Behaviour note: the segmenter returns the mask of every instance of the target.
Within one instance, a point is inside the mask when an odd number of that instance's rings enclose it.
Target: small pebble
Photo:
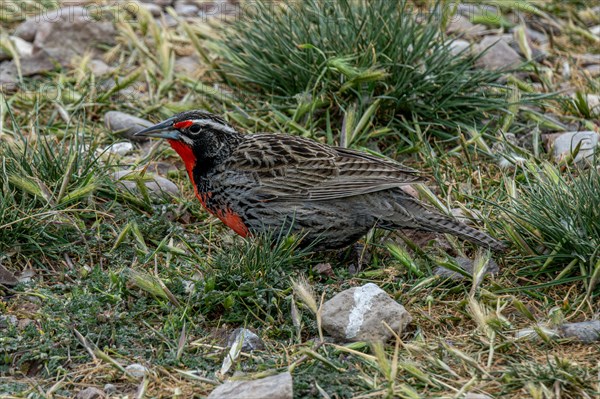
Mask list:
[[[228,339],[227,347],[230,348],[237,344],[239,340],[243,340],[242,342],[241,351],[246,352],[251,352],[255,350],[260,350],[264,348],[264,345],[260,337],[251,331],[247,329],[243,328],[238,328],[231,333]]]
[[[587,321],[575,323],[566,323],[558,327],[558,331],[561,337],[568,338],[575,338],[585,343],[589,343],[596,342],[600,341],[600,320],[594,320],[590,321]]]
[[[109,153],[123,156],[133,151],[133,144],[129,142],[119,142],[121,143],[116,143],[107,148],[107,150]]]
[[[148,369],[144,366],[138,363],[128,365],[125,369],[126,373],[135,378],[144,378],[148,373]]]
[[[97,388],[93,387],[88,387],[78,392],[76,396],[75,395],[75,399],[99,399],[106,398],[106,396],[105,392]]]
[[[117,391],[117,389],[115,385],[109,383],[104,386],[104,392],[109,395],[115,394]]]

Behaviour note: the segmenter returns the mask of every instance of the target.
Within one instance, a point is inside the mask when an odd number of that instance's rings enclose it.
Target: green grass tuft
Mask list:
[[[575,169],[569,173],[561,174],[556,167],[547,163],[541,168],[537,167],[524,175],[527,183],[522,186],[522,190],[512,201],[512,209],[507,212],[510,221],[504,226],[522,253],[533,259],[539,260],[533,266],[522,271],[534,276],[541,274],[560,272],[559,277],[563,278],[576,276],[589,279],[598,273],[600,261],[600,172],[596,167]]]
[[[227,78],[244,92],[258,95],[255,102],[271,104],[274,114],[287,114],[293,122],[328,133],[331,119],[344,120],[342,144],[350,145],[364,143],[365,139],[394,134],[396,130],[412,131],[418,123],[424,131],[446,138],[457,137],[458,131],[473,127],[492,115],[507,113],[510,104],[508,87],[497,83],[503,72],[472,68],[478,56],[464,53],[459,56],[453,55],[443,33],[444,17],[434,12],[419,13],[406,3],[381,0],[371,1],[335,1],[311,0],[288,6],[274,6],[271,2],[257,1],[252,12],[245,15],[231,27],[224,28],[223,38],[216,48],[226,60],[220,65]],[[519,100],[526,103],[530,97]]]

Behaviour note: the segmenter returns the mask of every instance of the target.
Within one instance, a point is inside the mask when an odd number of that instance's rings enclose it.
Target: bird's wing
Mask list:
[[[399,163],[353,150],[327,146],[311,140],[295,136],[264,134],[249,135],[237,149],[224,169],[236,169],[242,172],[251,174],[255,185],[252,190],[256,196],[264,201],[294,201],[298,200],[315,201],[343,198],[394,188],[421,181],[418,172]]]

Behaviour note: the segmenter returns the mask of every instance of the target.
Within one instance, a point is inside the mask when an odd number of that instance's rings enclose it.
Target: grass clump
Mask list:
[[[561,174],[556,167],[546,163],[541,169],[537,167],[529,173],[524,175],[527,182],[522,188],[521,192],[512,201],[512,208],[508,213],[511,224],[505,226],[512,240],[523,253],[538,261],[530,272],[546,274],[561,271],[559,277],[569,277],[578,276],[597,280],[600,272],[600,172],[597,168],[577,169],[569,173]]]
[[[444,40],[442,14],[431,12],[418,14],[405,2],[344,0],[335,2],[311,0],[287,6],[275,6],[270,2],[260,1],[232,27],[225,30],[218,48],[225,60],[221,66],[227,78],[246,92],[258,94],[259,101],[270,103],[275,113],[289,114],[293,122],[305,122],[311,127],[330,131],[331,118],[345,114],[343,132],[346,145],[392,133],[394,128],[412,131],[417,123],[443,138],[457,137],[457,129],[471,128],[491,113],[509,112],[506,87],[496,83],[502,72],[471,68],[478,57],[465,52],[459,56],[452,54],[449,42]]]
[[[244,240],[219,250],[210,262],[211,266],[206,271],[198,288],[200,312],[205,315],[219,315],[224,322],[243,323],[253,321],[264,321],[268,323],[283,322],[288,317],[286,309],[290,309],[291,285],[290,277],[294,275],[294,266],[301,264],[300,273],[305,271],[310,249],[298,248],[298,241],[292,236],[275,239],[269,235],[264,235],[252,240]]]
[[[56,255],[77,240],[80,231],[79,218],[88,216],[93,218],[94,208],[88,199],[102,189],[108,189],[109,183],[98,161],[98,157],[90,147],[84,144],[78,132],[73,140],[59,140],[55,138],[38,134],[26,138],[17,131],[14,139],[0,140],[0,252],[19,252],[22,256],[29,257],[36,255]]]

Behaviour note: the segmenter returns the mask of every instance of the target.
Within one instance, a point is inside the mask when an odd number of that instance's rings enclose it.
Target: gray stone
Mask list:
[[[105,114],[105,126],[112,132],[118,134],[133,141],[146,141],[146,138],[133,136],[138,132],[153,125],[150,121],[140,118],[118,111],[110,111]]]
[[[256,380],[246,381],[236,380],[238,381],[227,381],[213,390],[207,399],[230,399],[234,398],[239,399],[293,399],[293,391],[292,376],[288,371],[277,375],[271,376]]]
[[[106,396],[105,392],[97,388],[93,387],[88,387],[78,392],[76,396],[75,395],[75,399],[97,399],[106,398]]]
[[[177,2],[175,6],[175,11],[179,16],[186,17],[192,17],[197,15],[199,11],[199,9],[196,5],[190,4],[185,4],[181,2]]]
[[[539,44],[546,44],[550,41],[548,37],[545,33],[534,30],[527,27],[526,26],[525,30],[527,37],[533,41]]]
[[[30,57],[23,58],[20,60],[21,66],[21,71],[24,76],[31,76],[40,74],[54,70],[56,66],[49,58],[45,52],[41,51],[35,53]]]
[[[68,10],[61,9],[56,10],[56,14],[51,17],[43,18],[39,25],[37,33],[34,41],[34,51],[42,49],[46,51],[50,56],[64,66],[70,65],[71,59],[75,56],[80,56],[87,51],[95,49],[99,44],[103,43],[111,45],[115,43],[116,31],[112,23],[92,20],[87,14],[73,13],[70,11],[78,7],[69,7]],[[96,51],[97,55],[101,52]]]
[[[99,76],[105,75],[110,73],[114,71],[114,68],[111,67],[107,65],[107,64],[100,60],[92,60],[88,63],[88,67],[93,74],[98,77]]]
[[[564,338],[575,338],[585,343],[590,343],[600,341],[600,320],[592,320],[594,321],[589,321],[574,323],[565,323],[558,327],[558,331],[560,336]]]
[[[456,7],[457,13],[464,16],[471,18],[475,16],[483,15],[491,18],[498,17],[502,15],[498,8],[494,6],[488,5],[482,5],[474,3],[459,3]]]
[[[548,58],[549,54],[546,50],[547,45],[537,45],[533,42],[529,36],[527,29],[525,35],[530,51],[531,49],[531,58],[536,61],[540,62]],[[526,55],[524,54],[522,49],[514,35],[515,34],[503,34],[496,37],[505,42],[522,57],[525,58]]]
[[[211,0],[213,1],[198,2],[196,3],[200,9],[198,13],[198,16],[205,20],[213,18],[218,18],[222,21],[232,21],[236,18],[240,18],[240,12],[245,12],[237,6],[240,1],[224,0]]]
[[[68,22],[77,19],[85,19],[90,20],[94,14],[99,9],[95,7],[88,8],[83,6],[77,2],[66,4],[67,2],[63,0],[64,7],[51,10],[46,10],[41,13],[30,18],[37,23],[46,22],[55,23]]]
[[[12,61],[6,61],[4,62],[0,62],[0,92],[11,92],[16,90],[18,81],[17,71],[16,67]]]
[[[5,329],[9,327],[10,326],[15,326],[18,324],[18,320],[16,316],[12,315],[0,315],[0,329]]]
[[[39,22],[32,18],[26,20],[16,27],[15,32],[14,30],[14,35],[23,39],[29,42],[33,42],[39,26]]]
[[[491,70],[506,69],[516,68],[522,61],[522,60],[518,53],[504,40],[500,37],[494,36],[486,36],[479,44],[477,47],[478,52],[485,52],[477,62],[478,66]]]
[[[20,59],[21,69],[22,76],[26,77],[39,74],[53,70],[55,66],[44,52],[37,52],[33,56]],[[14,90],[19,81],[17,67],[14,61],[6,61],[1,64],[0,69],[0,90]]]
[[[154,3],[159,6],[164,7],[169,6],[173,4],[173,0],[142,0],[143,3]]]
[[[13,286],[18,285],[19,281],[15,275],[1,264],[0,265],[0,284],[2,284],[8,286]]]
[[[557,136],[553,137],[554,141],[549,140],[549,145],[554,147],[553,153],[556,160],[560,160],[566,156],[571,154],[576,147],[580,144],[580,148],[575,158],[576,162],[592,157],[597,149],[599,140],[599,134],[592,131],[582,131],[578,132],[570,132],[562,133]]]
[[[596,36],[600,37],[600,25],[595,25],[597,26],[594,26],[589,29],[591,33],[595,35]]]
[[[395,333],[400,334],[410,322],[412,318],[405,308],[394,300],[384,291],[372,282],[363,286],[351,288],[338,294],[323,304],[322,315],[322,325],[325,331],[333,337],[339,340],[346,341],[386,341],[394,335],[383,323],[385,321]]]
[[[460,39],[450,41],[449,45],[451,53],[456,56],[461,54],[466,55],[470,54],[469,48],[470,50],[471,45],[468,41]]]
[[[151,3],[141,3],[141,6],[147,10],[152,16],[156,17],[160,17],[163,11],[161,6],[157,4]]]
[[[466,277],[464,275],[456,271],[445,268],[443,266],[439,266],[435,269],[434,274],[440,276],[444,278],[448,278],[454,280],[462,280]],[[467,258],[459,257],[454,259],[459,267],[470,275],[473,275],[473,260]],[[498,274],[499,271],[499,267],[496,261],[492,259],[490,259],[485,267],[484,275],[492,274],[493,275]]]
[[[174,69],[176,73],[181,73],[187,76],[193,76],[197,74],[200,68],[200,63],[197,56],[186,56],[184,57],[177,58],[174,65]]]
[[[170,28],[178,26],[178,21],[170,15],[168,14],[163,14],[160,18],[156,19],[157,23],[165,27]]]
[[[241,351],[246,352],[251,352],[255,350],[261,350],[264,348],[264,344],[258,335],[247,329],[243,328],[238,328],[232,332],[228,338],[227,347],[230,348],[234,346],[234,345],[238,345],[240,341],[242,342]]]
[[[592,78],[595,78],[600,76],[600,64],[593,64],[585,67],[584,66],[584,70],[588,73],[589,73]]]
[[[171,181],[163,177],[146,173],[144,177],[144,184],[148,190],[150,196],[156,199],[161,199],[168,198],[171,196],[178,196],[180,193],[179,188]],[[132,180],[126,180],[126,177],[134,172],[127,170],[113,172],[112,176],[115,181],[117,181],[120,186],[129,191],[133,192],[137,192],[138,188],[136,182]]]
[[[106,394],[108,395],[112,395],[116,393],[117,393],[117,389],[115,385],[108,383],[106,383],[103,389]]]
[[[488,30],[484,25],[471,23],[468,18],[457,14],[448,22],[446,30],[447,34],[455,34],[469,38],[473,38],[484,35]]]
[[[570,57],[571,56],[577,60],[580,65],[585,66],[596,64],[600,64],[600,54],[593,54],[587,53],[585,54],[570,54]]]

